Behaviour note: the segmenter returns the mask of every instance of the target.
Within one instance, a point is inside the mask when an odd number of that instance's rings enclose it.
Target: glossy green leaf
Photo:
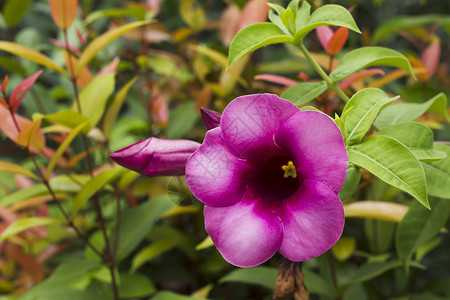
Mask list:
[[[433,144],[434,138],[432,130],[423,124],[415,122],[406,122],[384,127],[378,133],[378,135],[384,135],[389,136],[397,140],[409,148],[419,160],[426,161],[441,160],[447,156],[444,152],[434,149]]]
[[[118,178],[126,172],[125,168],[119,166],[114,168],[104,171],[97,175],[93,177],[83,185],[81,189],[75,197],[73,202],[72,213],[76,214],[89,199],[106,185],[110,183]]]
[[[118,261],[124,258],[135,249],[138,245],[146,236],[157,219],[159,217],[170,209],[173,205],[167,196],[160,196],[142,204],[135,208],[128,209],[123,212],[120,227],[117,254]]]
[[[400,16],[392,18],[385,22],[380,23],[380,27],[377,27],[373,35],[372,42],[374,44],[378,44],[378,42],[382,40],[395,33],[399,33],[404,30],[409,28],[420,27],[426,25],[431,25],[437,23],[443,25],[450,24],[450,16],[446,15],[426,14],[427,15]]]
[[[2,161],[0,161],[0,172],[3,172],[17,174],[23,175],[33,179],[39,180],[39,178],[33,173],[27,169],[19,165],[13,163]]]
[[[163,253],[171,249],[176,245],[177,241],[170,239],[163,239],[152,244],[144,248],[137,253],[133,258],[131,267],[130,272],[134,273],[137,269],[145,263],[149,261]]]
[[[435,162],[429,162],[423,163],[427,181],[428,193],[433,196],[448,199],[450,199],[450,146],[439,144],[434,144],[435,149],[446,154],[446,158]]]
[[[347,175],[344,183],[338,195],[342,201],[346,199],[352,195],[356,190],[361,178],[361,174],[360,169],[351,164],[350,163],[347,169]]]
[[[3,232],[0,238],[0,242],[25,230],[36,227],[41,226],[64,223],[64,221],[59,219],[50,218],[44,217],[31,217],[27,218],[21,219],[15,221],[8,226]]]
[[[19,23],[19,22],[25,14],[27,11],[29,7],[32,2],[31,0],[23,0],[19,1],[15,0],[8,0],[4,6],[3,9],[3,18],[8,27],[12,27]]]
[[[258,285],[266,288],[272,290],[274,289],[276,277],[278,272],[276,268],[261,266],[251,268],[243,269],[237,269],[232,271],[220,279],[218,283],[231,282],[237,282],[241,283]]]
[[[352,74],[367,67],[378,65],[389,66],[400,68],[410,73],[414,78],[414,74],[408,60],[404,55],[394,50],[381,47],[362,47],[349,52],[341,59],[338,67],[336,67],[330,75],[330,78],[335,81],[340,81],[346,78]]]
[[[358,33],[361,33],[355,22],[353,18],[348,10],[342,6],[333,4],[327,4],[329,5],[324,5],[314,11],[311,15],[308,21],[302,28],[298,28],[297,32],[294,34],[294,38],[297,43],[301,42],[306,35],[311,31],[317,27],[326,25],[337,26],[345,27]]]
[[[132,79],[123,86],[115,96],[111,104],[107,110],[103,122],[103,130],[105,137],[109,138],[117,119],[117,117],[130,88],[136,81],[138,77],[135,77]]]
[[[413,253],[422,245],[436,236],[440,230],[446,223],[450,216],[450,203],[448,200],[440,199],[431,200],[431,210],[427,210],[422,206],[415,202],[411,203],[410,208],[405,216],[399,224],[397,228],[395,239],[396,250],[400,259],[408,264]]]
[[[168,138],[173,139],[178,139],[182,138],[192,129],[199,117],[194,101],[190,101],[180,105],[170,111],[169,118],[169,124],[167,128],[167,134]]]
[[[59,160],[75,137],[82,132],[85,128],[89,128],[90,122],[88,121],[84,121],[86,122],[80,124],[76,127],[73,130],[65,139],[60,145],[57,150],[52,157],[47,167],[46,172],[46,178],[49,179],[51,173],[56,165],[57,161]]]
[[[150,299],[153,300],[204,300],[204,298],[200,298],[186,295],[177,294],[173,292],[169,291],[159,291],[155,296]]]
[[[274,24],[270,23],[255,23],[244,28],[238,32],[232,41],[230,46],[228,60],[228,69],[237,61],[245,55],[260,48],[271,44],[280,43],[293,43],[294,41],[292,37],[286,34],[278,27]]]
[[[381,108],[389,103],[393,102],[397,98],[389,98],[382,90],[375,88],[366,88],[354,94],[347,104],[345,106],[343,111],[342,118],[344,120],[347,133],[347,143],[350,145],[360,142],[372,125],[372,124]]]
[[[26,58],[34,62],[52,69],[55,70],[68,77],[70,75],[66,71],[59,66],[54,63],[50,58],[35,50],[25,46],[11,42],[5,41],[0,41],[0,50],[5,51],[18,56]]]
[[[139,27],[150,23],[152,21],[136,21],[138,22],[133,22],[108,31],[96,38],[91,42],[87,46],[82,53],[79,59],[76,69],[75,74],[79,75],[81,71],[95,56],[95,55],[110,43],[117,38],[129,31]]]
[[[55,113],[43,116],[43,118],[49,121],[62,126],[72,129],[74,129],[83,123],[88,122],[88,119],[84,116],[74,111],[70,110],[63,110],[65,111],[60,111]],[[85,128],[83,128],[82,133],[85,134],[90,130],[90,126],[85,126]]]
[[[405,103],[395,104],[387,107],[381,112],[377,118],[374,123],[380,129],[387,126],[414,120],[419,117],[427,111],[430,111],[441,114],[443,116],[448,120],[448,116],[446,112],[447,99],[444,93],[440,93],[426,102],[422,103]]]
[[[95,127],[100,120],[104,112],[109,96],[113,93],[115,85],[115,74],[109,74],[99,76],[94,78],[81,92],[79,96],[82,113],[91,123],[91,127]],[[72,109],[77,110],[75,102]]]
[[[280,97],[288,100],[298,106],[306,103],[312,100],[320,95],[327,89],[327,85],[325,81],[320,81],[318,82],[302,82],[290,87],[283,92]]]
[[[124,299],[135,298],[141,298],[149,295],[155,293],[156,289],[152,282],[150,281],[148,277],[140,274],[132,274],[120,273],[120,284],[118,289],[119,291],[120,298],[126,298]]]
[[[405,146],[396,140],[386,136],[374,136],[366,139],[363,143],[354,145],[349,147],[349,162],[365,169],[387,183],[402,190],[415,198],[425,207],[429,208],[425,175],[423,167],[413,153]]]

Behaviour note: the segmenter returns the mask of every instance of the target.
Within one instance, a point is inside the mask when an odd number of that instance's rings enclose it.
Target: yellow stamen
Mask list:
[[[297,176],[296,169],[292,161],[289,161],[287,164],[282,166],[283,171],[285,172],[284,177],[284,178],[293,177],[291,178],[296,178]]]

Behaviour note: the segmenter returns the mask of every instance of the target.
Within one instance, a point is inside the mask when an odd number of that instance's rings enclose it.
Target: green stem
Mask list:
[[[309,52],[302,43],[301,43],[297,45],[302,52],[305,56],[305,57],[311,64],[316,71],[322,78],[327,83],[328,87],[334,91],[343,101],[348,102],[349,98],[347,96],[338,86],[326,73],[322,68],[314,59]]]

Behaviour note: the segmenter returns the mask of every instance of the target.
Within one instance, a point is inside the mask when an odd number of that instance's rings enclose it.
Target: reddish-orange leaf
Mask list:
[[[329,54],[334,55],[338,53],[342,48],[346,42],[348,37],[348,28],[344,27],[340,27],[337,31],[334,32],[331,38],[328,42],[328,52]]]
[[[219,36],[223,44],[229,46],[234,37],[238,31],[238,24],[240,20],[240,16],[241,12],[239,8],[236,4],[232,3],[222,13],[220,25]]]
[[[106,74],[115,73],[118,65],[120,61],[121,60],[117,57],[115,57],[109,64],[97,73],[97,76],[105,75]]]
[[[169,119],[169,111],[168,104],[164,96],[156,85],[154,85],[152,89],[151,102],[151,106],[152,116],[155,123],[158,127],[166,127],[168,123]]]
[[[266,21],[268,14],[269,10],[269,6],[267,4],[268,0],[250,0],[244,7],[240,15],[238,26],[238,30],[243,28],[254,23],[262,22]]]
[[[39,132],[42,120],[43,119],[39,119],[37,120],[31,124],[25,126],[24,128],[19,134],[17,138],[17,143],[25,147],[33,147],[38,150],[42,150],[44,147],[45,143],[45,139],[43,135]]]
[[[288,87],[298,84],[299,82],[283,76],[270,74],[261,74],[254,77],[257,80],[262,80],[278,84]]]
[[[385,74],[383,70],[376,68],[372,69],[368,69],[357,72],[351,75],[345,79],[338,85],[340,89],[345,89],[347,88],[356,81],[369,77],[373,75],[381,75],[383,76]]]
[[[12,106],[14,112],[16,112],[19,106],[21,101],[28,91],[33,85],[42,72],[42,70],[39,70],[39,71],[23,80],[13,91],[10,96],[10,106]]]
[[[79,75],[77,75],[77,82],[83,89],[93,78],[93,76],[88,67],[84,67],[81,71]],[[74,73],[77,68],[78,64],[78,59],[73,56],[66,51],[63,51],[66,63],[66,65],[68,68],[71,74],[75,74]]]
[[[49,0],[51,15],[55,23],[58,27],[62,29],[66,29],[70,27],[76,16],[78,8],[78,0]]]
[[[435,72],[439,62],[440,54],[440,40],[436,37],[431,44],[424,50],[421,56],[421,61],[425,67],[426,67],[427,71],[426,79],[429,79]]]
[[[5,92],[6,91],[6,87],[8,82],[8,76],[7,74],[4,78],[4,79],[1,86],[1,91]]]
[[[0,97],[0,104],[3,105],[3,106],[8,108],[9,106],[4,99]]]

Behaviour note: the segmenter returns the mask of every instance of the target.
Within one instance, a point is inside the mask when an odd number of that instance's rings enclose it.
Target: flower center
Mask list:
[[[300,183],[300,178],[298,178],[295,166],[289,156],[276,156],[266,161],[259,167],[252,183],[253,188],[260,194],[262,199],[281,202],[287,199],[298,190]]]

